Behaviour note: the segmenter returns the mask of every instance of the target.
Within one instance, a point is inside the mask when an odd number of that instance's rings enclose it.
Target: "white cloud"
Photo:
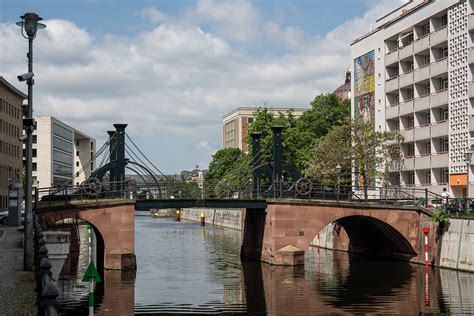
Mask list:
[[[155,23],[160,23],[168,21],[170,17],[156,8],[154,7],[145,7],[141,12],[142,15],[147,18],[150,22]]]
[[[234,41],[241,44],[248,43],[255,43],[260,37],[259,27],[261,22],[259,13],[249,0],[198,0],[196,6],[186,11],[185,19],[199,23],[203,23],[209,25],[216,31],[218,35],[228,40]]]
[[[171,172],[195,163],[210,160],[210,156],[221,143],[220,123],[223,114],[238,106],[261,106],[265,100],[271,106],[306,107],[317,93],[332,91],[343,82],[345,69],[349,67],[350,42],[367,31],[370,24],[391,8],[398,6],[400,1],[380,1],[362,17],[347,22],[322,37],[312,37],[296,27],[283,27],[274,21],[262,21],[258,10],[248,1],[224,1],[202,0],[176,18],[167,16],[160,11],[150,7],[143,10],[144,15],[160,26],[131,38],[108,35],[96,39],[84,29],[69,21],[59,20],[44,21],[49,27],[39,33],[35,41],[35,114],[40,115],[52,115],[102,140],[113,123],[124,122],[129,124],[128,130],[135,138],[152,139],[157,143],[147,147]],[[20,37],[17,27],[11,24],[0,24],[0,37],[2,41],[2,52],[0,56],[0,75],[25,92],[26,87],[16,82],[16,75],[25,72],[27,41]],[[263,58],[247,52],[246,47],[258,39],[280,43],[283,53]],[[171,147],[164,141],[159,137],[171,137],[175,145]],[[175,165],[181,160],[187,165]],[[171,151],[180,151],[177,156]]]

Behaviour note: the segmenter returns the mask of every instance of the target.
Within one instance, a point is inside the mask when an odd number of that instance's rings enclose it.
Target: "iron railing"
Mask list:
[[[58,305],[57,298],[59,294],[57,287],[53,282],[51,269],[52,267],[51,263],[48,257],[48,251],[42,227],[41,226],[37,214],[34,214],[33,218],[34,234],[34,252],[35,268],[36,290],[37,297],[38,315],[50,316],[54,316],[58,315]]]
[[[166,181],[147,183],[137,183],[129,181],[103,182],[89,182],[87,186],[81,185],[66,185],[61,187],[43,188],[35,190],[35,196],[43,202],[51,203],[62,200],[66,204],[73,200],[97,200],[107,198],[120,198],[133,200],[170,199],[259,199],[278,198],[315,199],[360,202],[385,205],[391,204],[400,205],[409,205],[432,208],[441,207],[442,196],[426,189],[421,189],[413,187],[383,186],[384,187],[372,186],[365,189],[361,186],[346,184],[330,184],[314,183],[307,179],[302,178],[297,181],[287,181],[265,182],[254,184],[249,181],[238,185],[234,184],[209,186],[204,183],[204,187],[200,187],[196,182],[188,182],[171,179]],[[443,207],[451,213],[461,213],[466,211],[466,199],[450,199],[450,204]],[[474,200],[469,203],[469,211],[474,209]]]

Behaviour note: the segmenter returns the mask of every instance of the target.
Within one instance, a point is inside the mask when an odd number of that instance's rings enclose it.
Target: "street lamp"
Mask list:
[[[337,201],[339,201],[340,193],[340,174],[342,170],[342,167],[338,164],[335,168],[335,172],[337,175]]]
[[[21,29],[21,33],[24,38],[28,39],[29,45],[29,49],[27,54],[28,62],[28,73],[23,75],[18,76],[19,81],[26,81],[28,88],[28,103],[24,114],[23,127],[26,133],[26,166],[25,170],[26,176],[25,199],[24,249],[24,270],[29,271],[33,271],[33,243],[32,198],[32,135],[35,125],[33,117],[33,87],[34,83],[33,62],[33,41],[36,36],[37,30],[47,26],[38,22],[43,19],[34,13],[30,12],[21,16],[21,21],[16,23]]]
[[[467,181],[466,179],[467,184],[466,197],[466,212],[469,213],[470,211],[470,199],[469,201],[470,194],[470,182],[469,178],[470,170],[470,166],[472,159],[472,152],[469,150],[464,153],[464,160],[466,164],[467,176]]]

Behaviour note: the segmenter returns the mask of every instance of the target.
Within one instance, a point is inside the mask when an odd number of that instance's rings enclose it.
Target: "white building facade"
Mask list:
[[[353,42],[351,46],[351,58],[353,62],[353,74],[351,82],[352,94],[352,117],[363,116],[371,120],[373,128],[378,131],[399,131],[404,138],[401,159],[392,161],[389,168],[389,181],[393,185],[426,189],[440,194],[445,187],[456,197],[463,197],[467,191],[467,181],[470,186],[470,195],[473,196],[474,183],[473,169],[465,162],[465,153],[470,151],[474,142],[474,24],[474,0],[413,0],[378,20],[373,31]]]
[[[55,186],[56,187],[65,183],[74,184],[79,184],[87,178],[96,167],[94,158],[96,150],[96,140],[53,117],[36,117],[37,127],[33,136],[33,184],[38,187],[43,188]]]

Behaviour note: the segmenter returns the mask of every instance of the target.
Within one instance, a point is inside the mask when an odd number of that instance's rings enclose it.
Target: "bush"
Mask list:
[[[448,225],[450,222],[449,218],[445,210],[441,208],[437,208],[435,211],[434,215],[432,217],[433,220],[438,223],[442,225]]]

